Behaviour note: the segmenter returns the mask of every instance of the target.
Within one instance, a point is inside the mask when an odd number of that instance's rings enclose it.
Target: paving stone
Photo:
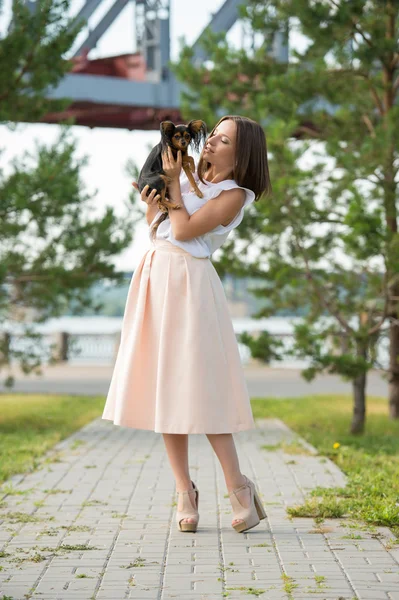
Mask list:
[[[264,450],[260,447],[298,439],[279,419],[259,420],[257,429],[234,434],[242,471],[256,483],[268,515],[257,527],[241,535],[231,528],[232,512],[221,467],[205,435],[189,436],[189,462],[192,476],[200,491],[200,524],[196,534],[177,531],[174,481],[161,434],[113,426],[111,422],[97,419],[58,444],[47,456],[62,450],[62,462],[49,463],[44,469],[15,478],[14,487],[18,490],[31,490],[21,503],[18,495],[4,496],[7,506],[0,514],[23,512],[39,517],[43,521],[23,523],[3,521],[0,534],[0,549],[22,558],[39,551],[47,558],[37,565],[29,561],[18,564],[5,555],[1,560],[0,594],[20,600],[32,589],[31,599],[52,600],[191,600],[221,600],[226,591],[230,600],[248,598],[248,588],[266,591],[258,596],[266,600],[287,600],[283,575],[293,584],[290,600],[315,598],[337,600],[370,599],[399,600],[399,550],[388,543],[394,536],[387,527],[378,528],[379,538],[362,529],[360,540],[344,539],[350,532],[344,520],[325,519],[323,534],[312,518],[288,518],[286,506],[302,503],[308,491],[319,485],[329,487],[346,485],[345,475],[330,461],[323,462],[314,449],[302,440],[311,454],[291,456],[281,451]],[[94,546],[98,549],[60,550],[65,544]],[[74,447],[74,440],[82,440],[84,444]],[[45,503],[39,508],[34,504],[38,499]],[[324,578],[318,585],[316,576]]]

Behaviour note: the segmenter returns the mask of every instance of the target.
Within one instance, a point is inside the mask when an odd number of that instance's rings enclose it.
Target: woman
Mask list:
[[[199,160],[196,181],[203,194],[203,199],[195,194],[181,169],[181,154],[174,160],[171,150],[163,155],[163,170],[172,180],[168,189],[168,198],[180,208],[169,210],[166,221],[157,205],[158,197],[154,189],[147,198],[148,185],[142,191],[141,198],[148,204],[147,217],[150,227],[151,249],[146,252],[134,273],[129,289],[123,321],[120,345],[102,418],[111,420],[117,425],[161,432],[175,479],[178,498],[176,520],[180,531],[196,531],[199,520],[198,506],[199,492],[189,473],[188,458],[188,433],[205,433],[221,463],[234,514],[232,525],[239,533],[257,525],[266,516],[253,482],[241,472],[232,433],[255,427],[237,343],[222,283],[210,259],[212,254],[243,219],[245,206],[271,192],[265,135],[261,126],[253,120],[239,116],[224,116],[209,135]]]

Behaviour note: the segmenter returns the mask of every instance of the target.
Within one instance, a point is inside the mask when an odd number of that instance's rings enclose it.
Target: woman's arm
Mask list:
[[[182,199],[180,181],[180,176],[182,168],[182,159],[181,150],[178,151],[176,161],[175,161],[170,147],[168,146],[162,157],[162,164],[164,172],[170,179],[167,192],[167,196],[170,202],[180,206],[178,209],[170,208],[168,212],[174,238],[179,241],[179,232],[188,223],[190,216],[185,207]]]
[[[185,208],[182,200],[179,175],[181,168],[181,155],[180,150],[176,161],[175,162],[169,147],[167,151],[162,157],[164,170],[171,179],[171,182],[168,187],[168,196],[170,201],[174,204],[182,204],[181,209],[169,209],[169,216],[172,228],[173,234],[176,240],[183,241],[197,237],[211,231],[219,225],[227,226],[233,220],[243,207],[245,200],[245,190],[238,188],[223,191],[216,197],[207,201],[203,206],[190,216]]]
[[[147,224],[150,225],[154,219],[158,211],[158,207],[157,204],[153,205],[150,205],[150,203],[147,207],[146,216]]]
[[[205,234],[211,231],[219,225],[227,226],[240,213],[245,201],[245,190],[238,188],[223,191],[216,197],[209,200],[191,216],[187,213],[186,209],[170,210],[169,212],[173,233],[176,240],[183,241],[191,239]],[[178,181],[170,185],[169,192],[172,201],[176,203],[181,201],[180,186]]]
[[[168,213],[171,224],[173,235],[176,240],[180,240],[180,231],[184,231],[190,219],[190,216],[184,205],[181,194],[180,179],[175,179],[169,184],[168,193],[169,200],[174,204],[180,204],[182,208],[176,209],[169,209]]]

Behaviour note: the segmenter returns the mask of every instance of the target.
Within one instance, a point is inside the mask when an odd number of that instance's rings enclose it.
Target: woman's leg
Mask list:
[[[240,470],[239,461],[232,433],[226,434],[206,434],[220,462],[224,475],[227,488],[229,493],[233,490],[245,484],[245,480]],[[249,507],[250,499],[250,490],[247,488],[237,493],[240,502],[245,507]],[[241,519],[233,519],[232,524],[240,523]]]
[[[188,434],[172,434],[162,433],[169,461],[175,478],[177,491],[183,491],[193,489],[189,472],[188,457]],[[193,497],[196,494],[189,494],[188,496],[194,508]],[[184,519],[183,522],[195,522],[195,520],[191,518],[187,519]],[[178,511],[182,508],[178,506]]]

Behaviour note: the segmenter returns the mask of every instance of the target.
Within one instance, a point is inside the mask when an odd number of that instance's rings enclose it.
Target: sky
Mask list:
[[[159,131],[131,131],[107,128],[89,128],[75,125],[71,131],[77,143],[77,157],[88,155],[88,165],[82,168],[82,178],[89,192],[97,191],[95,202],[97,210],[101,214],[107,206],[112,206],[119,216],[126,214],[126,201],[130,193],[132,179],[125,172],[127,160],[132,159],[141,167],[148,153],[148,144],[155,145],[159,140]],[[192,18],[193,0],[171,0],[170,28],[171,40],[171,60],[176,61],[179,51],[179,39],[184,31],[187,44],[193,43],[212,18],[212,14],[220,8],[225,0],[201,0],[199,11],[196,3],[195,19]],[[6,173],[12,157],[21,155],[24,150],[33,151],[36,140],[48,144],[54,143],[60,133],[58,125],[36,124],[18,124],[15,131],[11,131],[5,126],[0,125],[0,147],[3,151],[0,157],[0,166]],[[96,58],[131,52],[135,52],[134,15],[134,2],[130,2],[90,53],[88,58]],[[143,223],[136,226],[133,241],[125,251],[111,260],[118,270],[133,271],[150,245],[147,222],[143,216]],[[4,10],[0,17],[0,34],[4,32],[10,17],[11,0],[5,0]],[[89,22],[93,26],[98,22],[114,0],[105,0]],[[241,39],[240,24],[236,23],[229,33],[229,39],[238,45]],[[81,0],[73,0],[71,6],[71,14],[77,14],[83,3]],[[84,37],[85,31],[76,39],[76,47]],[[296,38],[296,47],[302,41]],[[143,202],[143,215],[145,207]]]

